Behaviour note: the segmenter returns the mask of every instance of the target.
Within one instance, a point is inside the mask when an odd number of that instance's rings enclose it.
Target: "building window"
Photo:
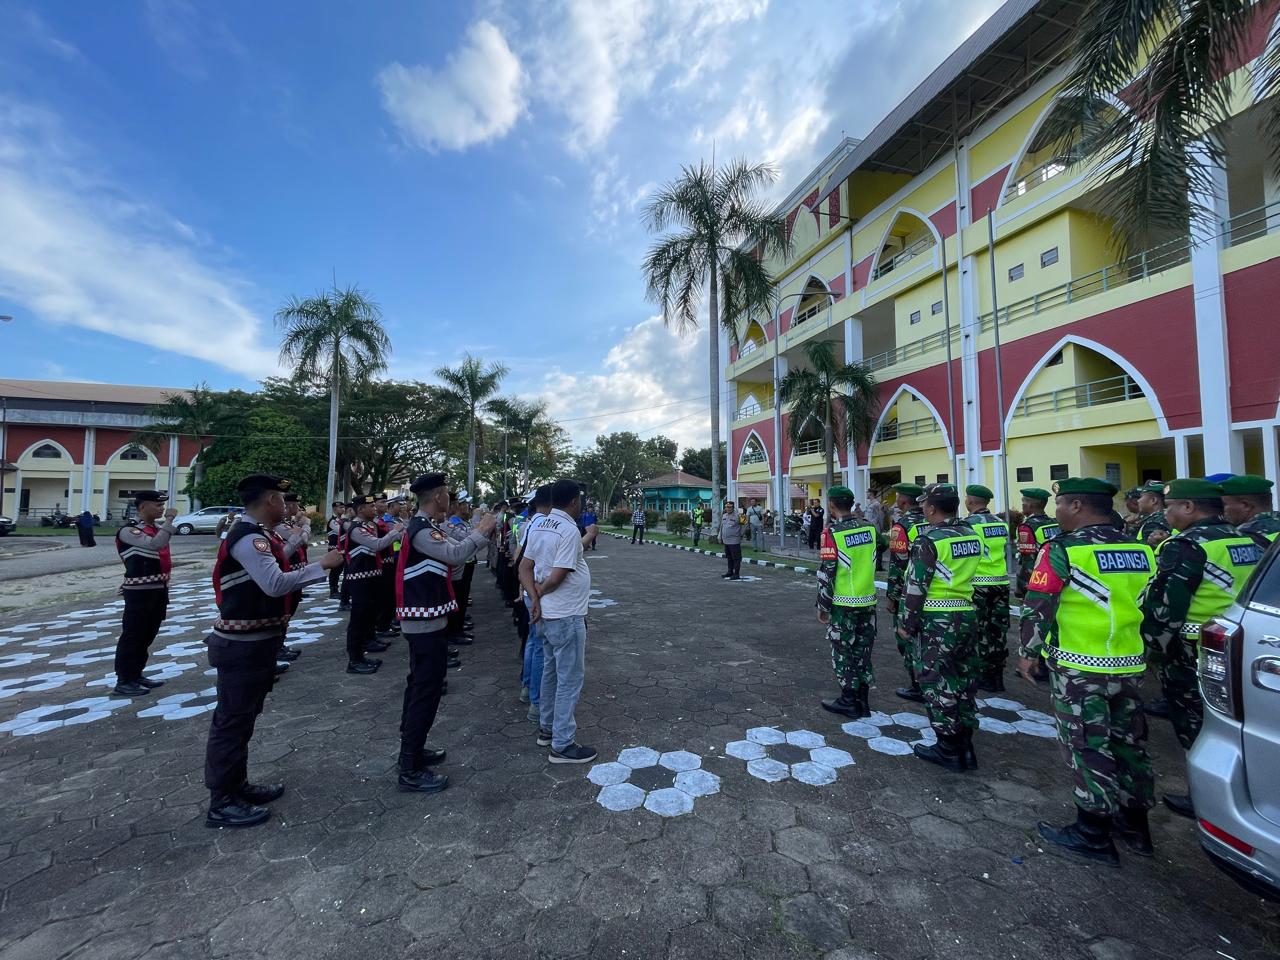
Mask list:
[[[31,456],[34,458],[41,458],[58,459],[62,458],[62,454],[56,447],[51,444],[43,444],[32,452]]]
[[[918,485],[923,485],[927,482],[926,475],[916,475],[914,478],[914,482]]]
[[[1043,252],[1040,257],[1040,264],[1042,268],[1050,266],[1057,263],[1059,259],[1059,251],[1057,246]]]
[[[909,323],[913,325],[921,322],[922,316],[922,312],[918,310],[911,313],[909,319]]]
[[[145,451],[139,447],[135,446],[129,448],[121,453],[119,459],[123,461],[143,461],[147,460],[147,455]]]
[[[1122,477],[1120,464],[1116,463],[1105,463],[1105,477],[1106,481],[1118,487],[1122,486]]]
[[[1009,282],[1012,282],[1022,278],[1024,275],[1024,264],[1018,264],[1008,269],[1008,278]]]
[[[1045,365],[1048,366],[1061,365],[1064,360],[1064,354],[1062,350],[1058,350]]]
[[[1070,476],[1068,464],[1055,464],[1050,466],[1050,480],[1056,481],[1066,479]]]
[[[945,473],[941,473],[936,475],[936,481],[939,483],[945,483],[949,482],[949,475]]]
[[[1033,482],[1034,478],[1034,471],[1032,467],[1018,467],[1016,470],[1016,482],[1023,483]]]
[[[943,313],[943,303],[941,300],[934,302],[931,306],[931,315],[937,315]]]

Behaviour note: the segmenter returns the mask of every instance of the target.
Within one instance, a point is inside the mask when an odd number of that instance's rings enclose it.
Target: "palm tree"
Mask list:
[[[740,159],[719,170],[701,163],[694,167],[684,167],[680,178],[661,187],[645,209],[646,226],[655,233],[675,228],[648,251],[644,266],[649,298],[662,308],[664,323],[675,322],[681,332],[698,326],[697,311],[705,291],[710,354],[709,389],[712,450],[720,444],[720,376],[719,333],[723,327],[736,342],[739,318],[768,308],[774,298],[773,279],[763,262],[771,256],[784,255],[790,248],[784,217],[772,212],[756,196],[776,179],[770,164],[749,164]],[[712,490],[720,489],[719,459],[712,459]],[[713,501],[714,523],[718,528],[721,506],[718,496]]]
[[[509,368],[499,363],[491,363],[486,367],[479,359],[467,354],[458,368],[440,367],[435,373],[443,382],[440,392],[442,399],[451,406],[450,419],[468,434],[467,489],[474,493],[477,444],[483,438],[483,424],[479,413],[497,411],[493,398]]]
[[[334,500],[339,400],[353,385],[366,381],[375,373],[384,369],[391,350],[390,340],[382,326],[380,308],[357,287],[351,286],[304,299],[291,298],[275,314],[276,324],[284,333],[280,350],[281,361],[295,363],[295,379],[327,383],[330,393],[329,444],[325,508]]]
[[[810,341],[804,347],[810,369],[792,369],[780,383],[780,400],[792,403],[788,432],[792,445],[798,443],[807,423],[812,419],[821,424],[824,432],[825,456],[824,490],[834,484],[835,446],[852,445],[856,447],[869,442],[879,411],[878,385],[870,371],[860,363],[844,363],[838,360],[831,341]]]
[[[1213,166],[1223,162],[1223,148],[1216,136],[1231,121],[1237,90],[1249,88],[1258,103],[1280,92],[1280,47],[1272,43],[1259,60],[1253,84],[1232,84],[1234,67],[1246,61],[1249,38],[1260,16],[1274,8],[1252,0],[1092,0],[1074,28],[1074,65],[1063,86],[1058,105],[1045,127],[1064,155],[1078,156],[1096,166],[1095,181],[1102,195],[1098,205],[1113,219],[1116,246],[1129,253],[1173,232],[1184,237],[1192,220],[1212,213],[1196,198],[1213,196]],[[1278,97],[1266,105],[1266,129],[1273,156],[1280,155],[1280,101]],[[1115,111],[1110,98],[1120,94],[1133,110]]]
[[[199,491],[204,475],[203,455],[210,439],[224,425],[227,414],[221,395],[209,389],[207,383],[202,381],[189,392],[166,394],[162,403],[151,407],[146,413],[152,422],[136,432],[134,439],[158,455],[173,435],[192,437],[196,440],[198,451],[193,464],[191,490]],[[202,507],[199,499],[193,495],[192,506],[196,511]]]

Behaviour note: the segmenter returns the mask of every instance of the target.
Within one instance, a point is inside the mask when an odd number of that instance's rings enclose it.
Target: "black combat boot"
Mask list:
[[[917,758],[939,765],[954,772],[964,772],[966,768],[962,740],[959,734],[938,734],[936,744],[913,744],[913,752]]]
[[[1164,698],[1159,698],[1148,701],[1144,704],[1144,711],[1147,716],[1163,718],[1168,719],[1170,715],[1168,701]]]
[[[858,688],[857,695],[859,714],[859,718],[865,718],[870,717],[872,712],[869,706],[868,700],[869,696],[869,687],[864,684]]]
[[[1038,822],[1037,829],[1042,838],[1087,859],[1118,867],[1120,862],[1118,852],[1112,838],[1112,822],[1109,814],[1093,812],[1077,809],[1077,822],[1058,828],[1044,821]]]
[[[434,793],[444,790],[448,785],[450,779],[446,776],[434,773],[429,768],[424,766],[419,769],[407,769],[403,764],[399,770],[397,788],[402,792]]]
[[[259,806],[279,799],[285,792],[284,784],[256,784],[246,781],[237,792],[237,798],[246,804]]]
[[[960,734],[961,745],[966,769],[970,770],[974,770],[978,769],[978,764],[973,744],[974,729],[965,727]]]
[[[895,692],[900,698],[911,701],[921,703],[925,703],[925,696],[917,681],[915,673],[913,669],[909,669],[908,674],[910,682],[910,686],[897,688]]]
[[[1143,857],[1152,857],[1154,853],[1148,822],[1148,810],[1140,807],[1122,807],[1114,821],[1114,832],[1130,852]]]
[[[838,699],[821,701],[822,708],[830,712],[856,719],[861,717],[857,693],[854,689],[845,687]]]
[[[232,794],[212,794],[205,825],[212,828],[224,827],[233,828],[253,827],[270,819],[270,809],[246,802]]]

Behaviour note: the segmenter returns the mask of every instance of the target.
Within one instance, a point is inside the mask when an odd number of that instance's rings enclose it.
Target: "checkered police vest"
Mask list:
[[[271,597],[261,590],[231,551],[235,544],[245,537],[261,537],[266,539],[273,557],[283,571],[290,571],[290,565],[279,537],[259,524],[243,519],[234,524],[220,545],[213,572],[213,582],[219,614],[214,630],[231,633],[248,633],[286,624],[292,614],[292,596]]]
[[[396,599],[397,615],[400,620],[425,620],[443,617],[457,609],[449,566],[427,556],[415,548],[414,541],[418,533],[430,529],[432,538],[445,539],[445,535],[427,518],[418,513],[410,521],[402,542],[396,578]]]
[[[345,539],[346,579],[354,584],[380,575],[383,562],[382,555],[370,548],[356,543],[351,535],[355,528],[359,527],[370,537],[378,538],[377,525],[372,521],[363,521],[355,520],[350,524]]]
[[[168,545],[157,551],[129,544],[122,540],[120,534],[126,527],[136,527],[149,537],[155,537],[159,531],[153,524],[142,525],[130,520],[116,534],[115,541],[119,556],[125,568],[124,588],[139,587],[157,583],[168,584],[171,568],[171,557]]]

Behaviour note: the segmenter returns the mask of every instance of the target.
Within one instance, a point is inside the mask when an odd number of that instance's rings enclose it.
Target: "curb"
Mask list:
[[[0,561],[9,560],[15,560],[44,553],[70,549],[71,544],[58,544],[56,545],[43,547],[27,550],[21,553],[0,555]]]

